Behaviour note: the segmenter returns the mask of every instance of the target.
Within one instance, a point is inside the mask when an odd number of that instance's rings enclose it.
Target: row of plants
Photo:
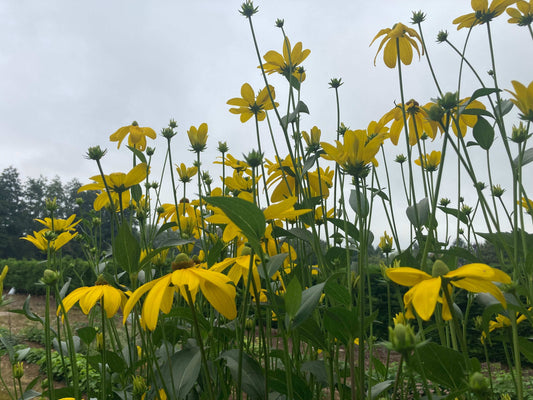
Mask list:
[[[218,142],[220,182],[213,180],[203,154],[208,144],[208,124],[189,127],[187,137],[196,161],[191,167],[179,162],[182,133],[173,119],[161,132],[165,164],[160,176],[152,176],[152,141],[158,138],[154,130],[134,122],[115,131],[109,138],[120,146],[127,139],[133,163],[120,172],[107,172],[104,167],[107,150],[94,146],[86,152],[98,172],[79,192],[95,191],[94,211],[109,214],[111,238],[101,236],[103,231],[88,221],[56,217],[57,203],[49,198],[42,230],[23,237],[48,255],[41,281],[45,289],[46,311],[43,319],[26,307],[21,311],[44,326],[47,382],[53,382],[53,341],[57,342],[62,363],[71,367],[66,389],[56,389],[50,383],[40,395],[51,399],[93,397],[100,399],[187,398],[365,399],[394,398],[454,399],[531,398],[523,362],[533,360],[531,300],[533,296],[531,230],[533,203],[528,197],[527,171],[533,158],[533,149],[527,147],[533,115],[533,83],[499,82],[490,21],[507,13],[511,23],[531,29],[533,4],[525,1],[499,0],[472,0],[472,11],[452,21],[469,32],[461,51],[442,30],[436,40],[452,49],[462,69],[470,69],[480,87],[471,93],[461,93],[462,73],[453,89],[442,88],[430,60],[428,43],[423,36],[424,12],[413,12],[412,27],[399,23],[379,31],[370,45],[378,40],[376,59],[382,55],[385,66],[397,72],[400,102],[374,121],[349,121],[367,128],[351,130],[340,118],[340,77],[329,81],[337,106],[337,130],[328,137],[307,122],[312,103],[305,97],[306,71],[303,65],[311,50],[288,40],[283,19],[275,22],[281,33],[281,52],[270,50],[262,56],[253,22],[259,9],[249,0],[239,9],[248,24],[263,83],[259,92],[244,82],[239,96],[228,99],[229,111],[256,130],[256,147],[241,157],[230,154],[227,142]],[[61,247],[79,235],[86,244],[86,258],[97,279],[73,290],[61,266]],[[425,103],[406,99],[403,77],[415,54],[427,61],[435,89],[435,100]],[[473,69],[467,50],[470,37],[486,28],[491,72],[484,78]],[[474,205],[464,203],[462,179],[457,179],[456,201],[440,196],[450,171],[470,180],[477,196]],[[77,342],[85,344],[88,364],[98,367],[98,389],[87,393],[77,361]],[[373,228],[377,213],[387,216],[388,228],[378,240],[385,259],[373,275],[368,250],[378,237]],[[508,365],[512,389],[503,394],[495,377],[489,353],[500,352]],[[87,327],[73,330],[68,313],[77,304],[88,317]],[[498,262],[488,266],[480,254],[482,239],[494,247]],[[497,139],[506,157],[506,163],[489,161]],[[376,304],[376,275],[385,287],[383,309]],[[507,182],[494,182],[493,169],[508,169]],[[34,396],[14,385],[14,398]],[[270,158],[262,152],[268,140],[275,151]],[[162,186],[170,185],[171,199],[162,199]],[[390,145],[402,152],[391,161]],[[47,312],[56,308],[56,320]]]

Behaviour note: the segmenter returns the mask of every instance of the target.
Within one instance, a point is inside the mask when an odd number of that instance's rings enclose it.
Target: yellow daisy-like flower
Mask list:
[[[128,173],[116,172],[105,176],[105,180],[110,191],[111,199],[112,197],[116,210],[120,199],[122,200],[122,208],[127,208],[130,203],[130,194],[129,189],[134,186],[142,182],[146,177],[148,173],[148,169],[147,164],[141,163],[132,168]],[[90,178],[94,182],[83,186],[78,189],[78,193],[89,190],[99,190],[100,193],[95,200],[93,206],[96,211],[97,211],[110,204],[109,196],[106,190],[103,177],[101,175],[97,175]]]
[[[514,98],[510,99],[522,113],[518,116],[523,120],[533,122],[533,80],[527,87],[521,83],[517,81],[512,81],[513,89],[514,87],[515,92],[507,90]]]
[[[234,170],[232,176],[224,178],[224,182],[227,188],[235,194],[237,194],[242,191],[248,192],[252,192],[254,184],[257,185],[261,176],[255,177],[255,183],[251,176],[251,172],[248,170],[242,171]]]
[[[241,94],[242,98],[233,98],[227,101],[228,106],[229,105],[237,106],[239,108],[230,108],[229,111],[234,114],[240,114],[240,119],[243,124],[255,115],[259,121],[263,121],[266,116],[265,110],[270,110],[279,105],[277,102],[272,103],[269,93],[272,95],[272,99],[275,99],[275,92],[274,87],[270,85],[261,90],[256,97],[252,88],[247,82],[241,86]]]
[[[29,234],[21,238],[30,242],[42,251],[47,251],[49,248],[55,251],[59,250],[62,247],[79,234],[76,232],[73,234],[69,232],[63,232],[58,235],[46,228],[37,232],[33,230],[33,236]]]
[[[457,29],[468,28],[485,23],[502,14],[508,6],[516,2],[516,0],[493,0],[489,7],[488,0],[471,0],[471,6],[474,11],[473,13],[466,14],[453,20],[453,24],[458,24]]]
[[[180,294],[188,302],[188,291],[194,304],[198,291],[201,291],[209,303],[221,314],[229,319],[234,319],[237,314],[235,301],[236,291],[231,279],[219,272],[205,268],[206,264],[197,265],[191,260],[182,260],[173,263],[173,272],[149,282],[140,287],[132,293],[124,308],[124,323],[135,305],[145,293],[148,293],[142,306],[141,319],[144,326],[151,331],[155,330],[159,316],[160,311],[166,314],[170,312],[176,291]]]
[[[63,303],[64,311],[67,312],[78,302],[81,309],[86,316],[99,300],[100,306],[104,308],[107,318],[112,318],[117,312],[119,308],[124,309],[127,299],[126,295],[123,291],[108,284],[103,278],[99,278],[94,286],[90,287],[82,287],[78,288],[73,291],[63,299]],[[59,316],[62,311],[61,306],[58,306],[56,314]]]
[[[267,74],[279,73],[288,78],[291,74],[301,82],[305,80],[305,72],[298,70],[298,66],[307,58],[311,51],[308,49],[303,50],[302,42],[298,42],[292,49],[288,37],[285,37],[283,45],[283,55],[273,50],[267,52],[263,57],[266,62],[262,65]]]
[[[429,172],[433,172],[437,170],[439,165],[441,161],[441,151],[433,151],[429,154],[425,154],[419,158],[414,160],[415,164],[420,166]]]
[[[184,163],[180,163],[182,164],[178,166],[176,163],[176,169],[178,173],[181,182],[186,183],[190,182],[195,175],[196,175],[198,170],[196,166],[190,167],[188,169]]]
[[[451,319],[450,306],[447,302],[445,296],[441,296],[441,292],[445,290],[451,293],[453,286],[464,289],[473,293],[490,293],[506,307],[506,302],[502,292],[494,282],[507,284],[511,283],[511,278],[502,271],[480,263],[475,263],[462,266],[453,271],[446,272],[447,268],[443,262],[439,260],[435,262],[433,276],[421,270],[409,267],[390,268],[386,270],[386,275],[394,282],[411,288],[404,296],[404,303],[408,312],[412,306],[423,320],[429,320],[434,312],[437,301],[441,301],[443,305],[442,317],[446,320]],[[438,264],[439,268],[435,268]]]
[[[434,139],[439,128],[438,123],[434,121],[429,120],[426,110],[430,108],[433,103],[429,103],[422,107],[415,100],[411,99],[405,105],[405,110],[409,134],[409,144],[413,147],[424,133],[428,136]],[[398,144],[400,134],[404,128],[404,120],[402,110],[403,105],[399,104],[383,116],[379,123],[384,125],[390,123],[388,122],[393,121],[390,127],[389,135],[390,139],[394,145]]]
[[[236,284],[242,279],[244,284],[248,283],[251,260],[252,262],[252,271],[253,285],[259,294],[261,291],[261,285],[260,278],[257,267],[261,260],[254,254],[253,261],[251,259],[251,249],[242,244],[237,251],[240,256],[233,258],[228,258],[218,263],[214,264],[211,268],[211,270],[221,273],[228,268],[231,267],[227,273],[227,276]],[[248,288],[251,294],[255,295],[254,287],[252,286]]]
[[[511,17],[508,21],[510,23],[517,24],[520,26],[526,26],[530,25],[533,21],[533,0],[528,1],[520,0],[516,2],[517,9],[511,7],[506,10],[507,14]]]
[[[249,168],[249,166],[245,161],[239,160],[234,157],[230,154],[226,154],[225,159],[224,157],[224,162],[220,161],[215,161],[212,163],[217,164],[223,164],[228,166],[238,171],[243,171]]]
[[[327,159],[333,160],[347,173],[355,177],[365,177],[369,171],[369,164],[378,165],[375,156],[387,135],[385,133],[377,134],[372,137],[369,137],[366,130],[347,130],[344,134],[344,144],[336,140],[336,146],[325,142],[320,143],[326,154],[322,156]]]
[[[309,135],[306,131],[302,131],[301,133],[308,147],[308,151],[310,152],[314,152],[319,150],[320,146],[321,131],[318,127],[314,126],[311,130]]]
[[[413,48],[415,49],[420,57],[420,51],[418,45],[418,43],[422,44],[419,34],[413,29],[406,26],[401,23],[396,23],[391,30],[391,28],[386,28],[379,31],[370,44],[370,47],[378,37],[384,36],[380,43],[379,47],[374,60],[374,65],[375,65],[377,57],[383,46],[385,45],[383,52],[384,61],[387,67],[395,69],[398,56],[404,65],[410,65],[413,57]]]
[[[290,197],[298,194],[302,189],[297,186],[296,174],[294,170],[294,165],[290,156],[288,154],[285,159],[281,160],[276,156],[276,162],[266,160],[265,164],[268,170],[267,187],[277,184],[271,195],[271,202],[278,202]],[[332,185],[334,171],[327,168],[326,170],[322,169],[307,172],[304,182],[309,187],[304,190],[309,190],[311,197],[321,196],[326,199],[329,195],[329,189]]]
[[[40,219],[35,219],[35,221],[39,222],[44,225],[47,229],[55,232],[59,234],[60,233],[70,231],[74,231],[76,226],[81,220],[73,222],[76,217],[76,214],[72,214],[69,218],[65,219],[56,218],[52,219],[48,217],[44,218],[44,220]]]
[[[383,236],[380,237],[380,241],[378,245],[382,252],[386,254],[392,252],[393,248],[393,238],[387,234],[386,230]]]
[[[118,141],[117,149],[119,148],[124,138],[129,134],[128,141],[128,145],[142,151],[146,150],[146,136],[152,139],[156,139],[156,132],[152,128],[146,127],[139,127],[137,122],[133,121],[131,125],[125,126],[120,128],[114,133],[110,137],[110,141],[114,142]]]
[[[206,123],[202,123],[198,128],[191,126],[189,130],[187,131],[190,143],[193,151],[198,152],[203,151],[206,147],[206,143],[208,135],[207,134],[208,130],[208,126]]]

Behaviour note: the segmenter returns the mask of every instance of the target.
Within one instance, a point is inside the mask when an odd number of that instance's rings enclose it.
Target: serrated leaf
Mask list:
[[[479,115],[477,121],[473,128],[473,135],[479,145],[485,150],[489,150],[494,140],[494,129],[492,125],[482,117]]]
[[[256,254],[260,254],[262,250],[260,241],[265,232],[266,226],[265,218],[263,212],[254,204],[239,198],[221,197],[206,197],[206,202],[221,209],[224,213],[241,231],[246,238]]]
[[[117,235],[113,244],[113,254],[115,259],[120,267],[130,274],[137,273],[139,270],[139,261],[141,250],[137,240],[132,233],[129,225],[125,223],[120,225]]]

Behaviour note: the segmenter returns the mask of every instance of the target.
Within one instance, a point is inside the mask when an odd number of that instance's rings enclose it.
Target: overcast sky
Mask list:
[[[207,165],[216,158],[217,141],[227,141],[232,154],[238,157],[256,147],[254,123],[241,124],[238,117],[228,112],[227,99],[239,96],[241,84],[248,81],[256,91],[264,87],[247,20],[238,13],[242,0],[154,1],[56,1],[14,0],[0,2],[0,97],[0,131],[4,140],[0,149],[0,170],[12,165],[25,177],[60,177],[66,181],[76,177],[84,183],[98,172],[93,162],[82,158],[89,146],[100,145],[110,151],[103,161],[105,172],[126,171],[131,167],[131,154],[107,140],[112,132],[134,120],[159,132],[172,117],[178,124],[179,140],[175,140],[174,161],[191,164],[193,155],[188,151],[187,128],[205,122],[209,125],[208,150],[203,157]],[[328,86],[329,79],[341,77],[345,83],[340,89],[342,122],[353,129],[365,128],[371,120],[377,120],[400,100],[396,71],[385,67],[380,54],[375,67],[373,61],[378,45],[368,46],[378,31],[397,22],[408,24],[413,10],[423,10],[428,14],[423,29],[440,82],[445,91],[456,91],[459,62],[447,45],[434,43],[438,30],[448,30],[450,41],[461,47],[468,30],[457,31],[452,21],[455,17],[471,12],[470,1],[385,0],[367,1],[270,0],[254,2],[260,9],[253,19],[262,55],[271,50],[282,51],[282,34],[274,25],[276,18],[285,19],[285,30],[293,45],[299,40],[312,52],[304,64],[308,77],[302,88],[302,99],[309,107],[310,115],[302,118],[302,129],[309,130],[314,124],[322,129],[323,140],[332,141],[335,135],[336,119],[334,93]],[[512,79],[529,84],[533,65],[532,42],[526,29],[507,23],[507,15],[502,15],[493,24],[500,86],[510,88]],[[438,94],[429,76],[426,60],[415,59],[405,70],[406,99],[414,98],[423,105]],[[485,26],[475,28],[466,54],[484,77],[490,68]],[[273,74],[270,81],[276,88],[279,102],[285,106],[286,80]],[[462,98],[478,88],[470,73],[464,75]],[[156,148],[156,154],[163,155],[165,140],[159,137],[148,145]],[[390,148],[391,154],[406,153],[404,148]],[[437,149],[441,144],[436,142],[429,150]],[[273,155],[266,145],[266,157]]]

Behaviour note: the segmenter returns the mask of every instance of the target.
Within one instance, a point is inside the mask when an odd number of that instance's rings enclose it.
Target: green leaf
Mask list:
[[[277,271],[279,271],[288,255],[288,253],[281,253],[270,257],[267,263],[266,268],[267,272],[269,276],[269,280]],[[266,279],[267,278],[263,276],[263,268],[260,267],[258,268],[260,276],[264,279]]]
[[[500,103],[496,103],[495,110],[495,115],[500,118],[504,116],[512,110],[513,104],[510,100],[506,99],[502,99],[501,102],[501,106]],[[500,106],[501,108],[501,116],[500,113]]]
[[[350,193],[349,202],[352,209],[359,217],[364,218],[368,216],[369,212],[369,204],[367,199],[365,195],[356,189],[352,189]]]
[[[484,109],[476,108],[470,108],[462,110],[461,115],[468,115],[487,116],[493,118],[495,117],[488,111]]]
[[[113,244],[113,255],[118,264],[130,275],[139,271],[139,261],[141,250],[138,242],[132,233],[129,224],[123,223],[119,228],[118,233]]]
[[[463,212],[457,209],[454,209],[442,206],[438,206],[438,208],[448,215],[451,215],[455,217],[465,224],[468,224],[468,219],[467,215]]]
[[[481,261],[478,257],[473,254],[466,249],[460,247],[454,246],[446,250],[445,251],[445,256],[448,256],[462,258],[470,262],[475,263],[480,263]]]
[[[131,150],[140,161],[147,164],[147,161],[145,156],[143,152],[142,153],[139,149],[129,146],[126,147]]]
[[[300,324],[296,329],[300,337],[300,339],[313,346],[318,349],[327,349],[327,343],[326,343],[323,330],[319,327],[317,323],[313,318],[309,318]]]
[[[88,327],[78,328],[77,333],[80,338],[86,345],[90,345],[96,337],[97,332],[95,328],[91,326],[86,326]]]
[[[224,213],[241,231],[246,238],[256,254],[260,254],[262,251],[260,240],[264,235],[266,227],[266,221],[263,213],[255,204],[239,198],[221,197],[209,197],[205,198],[206,202],[221,209]]]
[[[359,328],[359,322],[358,317],[355,312],[356,308],[350,310],[342,306],[327,308],[324,315],[324,329],[331,334],[345,345],[354,340],[357,335]]]
[[[243,352],[242,355],[242,373],[241,378],[242,390],[251,398],[263,399],[267,398],[265,388],[265,381],[263,371],[259,363],[249,355]],[[224,359],[234,381],[237,382],[239,374],[239,349],[232,349],[224,352],[220,355],[220,358]]]
[[[105,355],[106,359],[106,363],[108,364],[111,371],[111,372],[120,373],[127,369],[127,365],[123,358],[118,355],[117,353],[110,351],[106,350]]]
[[[322,282],[304,290],[301,294],[301,303],[296,313],[293,320],[293,328],[299,325],[311,316],[318,304],[324,287],[326,282]]]
[[[423,372],[428,380],[446,387],[452,390],[458,390],[467,388],[468,372],[467,361],[461,353],[448,347],[442,346],[438,344],[430,342],[425,344],[417,349],[418,357],[411,358],[411,367],[419,373]],[[415,361],[419,357],[420,363]]]
[[[133,186],[132,186],[130,190],[131,190],[132,198],[135,202],[139,202],[142,197],[142,189],[140,185],[138,184]]]
[[[523,166],[533,161],[533,148],[528,148],[530,149],[525,150],[522,156],[521,165]],[[515,167],[518,166],[518,157],[517,157],[513,160],[513,164]]]
[[[465,107],[467,106],[476,99],[480,97],[489,95],[493,93],[500,92],[501,90],[502,89],[492,88],[480,88],[475,91],[472,95],[468,101],[464,106]]]
[[[201,367],[201,355],[199,347],[189,344],[180,351],[173,354],[170,359],[165,362],[161,368],[161,375],[157,374],[156,381],[173,382],[173,386],[175,390],[175,398],[185,398],[196,383],[198,379]],[[162,383],[158,382],[158,387],[162,387]]]
[[[285,307],[287,316],[291,322],[293,320],[299,308],[302,301],[302,288],[297,278],[294,276],[286,288],[284,299]],[[289,326],[288,322],[286,326]]]
[[[384,193],[382,189],[374,188],[370,188],[371,193],[372,191],[372,196],[379,196],[382,200],[387,201],[389,201],[389,197]]]
[[[393,386],[394,382],[394,380],[386,380],[376,384],[371,388],[370,392],[371,394],[370,399],[374,399],[378,398],[381,394]]]
[[[406,212],[408,218],[412,225],[419,228],[425,225],[429,220],[430,210],[428,197],[424,198],[414,206],[408,206]]]
[[[342,285],[331,279],[328,279],[325,287],[324,291],[328,298],[336,303],[339,303],[348,306],[351,302],[351,298],[349,290],[347,289],[345,285]]]
[[[307,361],[301,364],[300,370],[305,373],[309,373],[315,377],[316,381],[324,387],[328,387],[328,382],[326,370],[324,360],[310,360],[312,361]]]
[[[269,370],[269,377],[270,387],[279,393],[286,395],[290,398],[289,393],[287,386],[286,371],[279,369],[274,370]],[[293,398],[297,400],[308,400],[313,398],[313,394],[309,388],[306,381],[299,376],[295,374],[291,374],[291,377],[293,389]]]
[[[479,145],[485,150],[489,150],[494,140],[494,129],[492,125],[485,119],[479,115],[477,121],[473,128],[473,135]]]
[[[354,224],[350,222],[343,219],[335,218],[327,218],[327,221],[331,223],[343,231],[349,236],[353,239],[357,241],[359,238],[359,233],[357,229]]]
[[[533,362],[533,343],[530,339],[530,338],[523,337],[519,337],[518,339],[520,351],[529,362]]]
[[[296,122],[300,114],[300,113],[304,113],[309,114],[309,110],[305,103],[303,101],[299,101],[294,111],[283,117],[282,117],[281,122],[284,128],[286,128],[290,122],[291,123]],[[298,84],[299,87],[299,82],[296,80]]]

